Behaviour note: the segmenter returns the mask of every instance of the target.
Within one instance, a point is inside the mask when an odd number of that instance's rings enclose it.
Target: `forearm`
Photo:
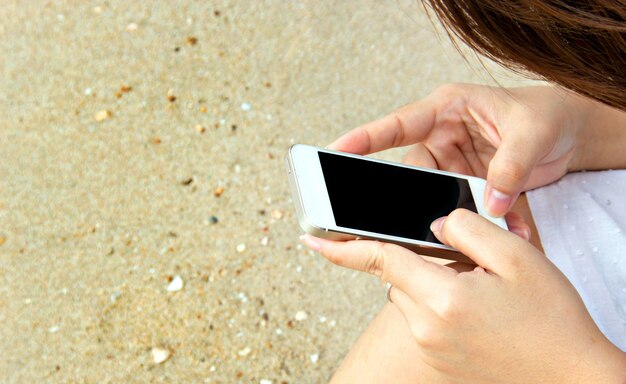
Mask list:
[[[586,118],[579,135],[578,151],[570,167],[569,171],[591,170],[626,169],[626,112],[583,98],[579,96],[580,107],[587,109]]]

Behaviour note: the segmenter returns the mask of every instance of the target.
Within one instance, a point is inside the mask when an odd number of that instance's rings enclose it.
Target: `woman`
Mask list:
[[[433,222],[431,229],[442,242],[458,249],[475,261],[478,268],[457,263],[441,265],[398,246],[369,241],[336,242],[303,236],[303,242],[338,265],[371,273],[392,285],[387,295],[390,301],[359,340],[333,378],[333,382],[454,383],[626,383],[626,255],[626,208],[622,191],[626,186],[626,171],[564,175],[579,170],[626,169],[626,2],[615,0],[566,1],[504,0],[469,1],[429,0],[430,6],[451,32],[479,52],[511,68],[536,74],[557,86],[506,90],[472,85],[454,85],[442,87],[423,100],[403,108],[382,119],[352,130],[330,146],[336,150],[364,154],[411,144],[405,162],[484,177],[489,181],[484,203],[494,216],[506,215],[512,234],[463,209]],[[535,217],[546,255],[528,242]],[[532,215],[519,195],[525,191],[543,187],[528,193]],[[604,250],[590,244],[610,244]]]

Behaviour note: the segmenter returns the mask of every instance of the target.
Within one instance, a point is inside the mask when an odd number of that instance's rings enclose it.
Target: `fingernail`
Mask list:
[[[317,252],[319,252],[321,248],[321,244],[315,239],[311,236],[307,234],[300,236],[300,240],[304,245]]]
[[[512,200],[512,196],[504,193],[494,188],[490,188],[487,203],[486,208],[490,215],[497,217],[504,215],[508,210],[511,204]]]
[[[446,216],[442,217],[441,217],[435,220],[431,223],[430,228],[433,233],[437,233],[441,232],[441,229],[445,220],[448,217]]]

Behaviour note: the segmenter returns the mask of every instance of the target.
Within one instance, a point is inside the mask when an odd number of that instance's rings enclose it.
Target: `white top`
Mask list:
[[[622,350],[626,352],[626,170],[587,172],[569,174],[556,183],[527,192],[527,198],[547,257],[564,273],[580,294],[593,319],[606,337]]]

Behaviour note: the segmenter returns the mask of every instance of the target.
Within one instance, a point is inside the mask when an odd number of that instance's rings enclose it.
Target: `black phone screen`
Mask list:
[[[322,152],[318,152],[321,165],[335,220],[338,226],[412,239],[439,243],[430,230],[430,224],[437,218],[447,215],[456,208],[462,207],[477,212],[468,181],[464,179],[334,154]]]

